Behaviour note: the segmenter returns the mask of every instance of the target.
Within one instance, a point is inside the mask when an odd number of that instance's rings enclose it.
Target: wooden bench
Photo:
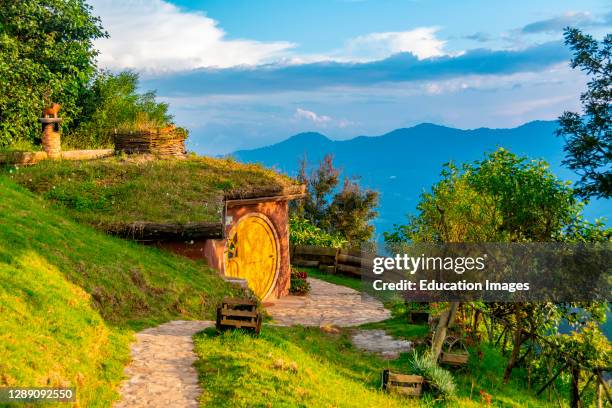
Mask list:
[[[257,303],[253,300],[242,298],[224,298],[221,304],[217,309],[216,324],[217,331],[221,332],[230,329],[243,329],[254,332],[257,336],[260,332],[262,320],[262,314],[257,312]]]

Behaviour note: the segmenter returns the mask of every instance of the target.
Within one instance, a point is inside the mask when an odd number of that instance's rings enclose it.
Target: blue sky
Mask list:
[[[317,131],[336,139],[379,134],[427,121],[460,128],[511,127],[535,119],[554,119],[565,110],[579,109],[579,93],[584,89],[585,77],[567,66],[569,55],[562,43],[562,27],[574,25],[600,38],[612,27],[612,7],[605,1],[516,1],[512,2],[399,0],[312,0],[308,1],[198,0],[91,0],[95,10],[112,37],[98,42],[100,66],[113,70],[132,69],[141,73],[143,89],[157,89],[160,98],[170,103],[177,123],[191,129],[190,147],[201,153],[217,154],[274,143],[302,131]]]

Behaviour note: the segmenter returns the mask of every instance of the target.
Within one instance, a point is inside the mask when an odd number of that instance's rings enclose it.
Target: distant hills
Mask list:
[[[564,156],[563,147],[564,141],[553,134],[557,126],[556,121],[534,121],[515,128],[505,129],[494,129],[484,128],[465,130],[425,123],[409,128],[398,129],[380,136],[361,136],[348,140],[334,141],[319,133],[303,133],[295,135],[284,141],[270,146],[249,150],[236,151],[233,156],[243,162],[257,162],[274,167],[291,175],[296,175],[300,158],[306,157],[311,167],[316,165],[327,152],[334,155],[336,165],[342,168],[344,175],[361,177],[361,184],[377,190],[381,193],[380,215],[376,222],[377,234],[382,236],[382,231],[388,231],[394,223],[404,223],[407,213],[413,213],[421,193],[429,189],[438,180],[443,164],[452,161],[461,163],[482,158],[485,152],[503,147],[517,154],[547,161],[556,175],[565,180],[576,180],[576,175],[561,165]],[[610,215],[610,205],[603,201],[590,204],[585,214],[590,218]]]

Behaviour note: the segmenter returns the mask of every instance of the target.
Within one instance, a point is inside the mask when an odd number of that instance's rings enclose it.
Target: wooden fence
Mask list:
[[[365,253],[359,250],[350,250],[324,247],[305,245],[291,245],[290,250],[291,263],[296,266],[311,267],[315,267],[325,272],[334,274],[337,273],[352,276],[361,277],[362,273],[362,268],[366,267],[370,268],[372,264],[372,256]]]

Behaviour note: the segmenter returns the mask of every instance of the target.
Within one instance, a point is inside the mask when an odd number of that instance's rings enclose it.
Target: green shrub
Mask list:
[[[291,275],[289,292],[294,295],[305,295],[309,293],[311,288],[307,280],[307,273],[304,271],[292,270]]]
[[[454,379],[451,373],[437,365],[437,364],[428,353],[420,355],[415,351],[412,355],[409,361],[410,368],[413,374],[423,376],[439,397],[448,398],[455,395],[456,389]]]
[[[40,139],[40,125],[37,120],[43,108],[52,101],[61,104],[62,127],[67,130],[82,113],[81,100],[83,91],[95,73],[97,52],[93,46],[94,40],[108,36],[85,0],[56,1],[40,0],[0,1],[0,147],[6,147],[18,142],[37,144]]]
[[[340,234],[331,234],[314,225],[307,219],[296,216],[291,216],[289,221],[290,231],[290,243],[298,245],[314,245],[319,246],[340,248],[347,242]]]
[[[96,75],[92,83],[85,91],[81,99],[82,111],[70,132],[65,134],[63,138],[64,147],[73,148],[108,147],[113,145],[113,136],[115,129],[121,132],[147,130],[166,127],[172,122],[172,116],[168,112],[168,104],[156,101],[156,93],[152,91],[138,94],[139,78],[136,72],[126,71],[115,74],[101,70]]]

